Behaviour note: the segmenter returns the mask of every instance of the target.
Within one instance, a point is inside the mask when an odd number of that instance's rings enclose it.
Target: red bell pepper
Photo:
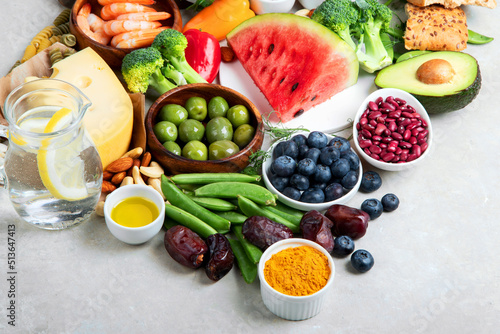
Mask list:
[[[221,61],[221,52],[219,42],[214,36],[209,33],[194,29],[190,29],[184,32],[188,42],[187,48],[185,50],[185,56],[187,61],[195,71],[199,73],[202,77],[210,83],[215,79],[219,70]]]

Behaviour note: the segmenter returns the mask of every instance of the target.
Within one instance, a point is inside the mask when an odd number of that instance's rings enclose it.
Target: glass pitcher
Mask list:
[[[22,84],[14,89],[6,98],[3,111],[9,127],[0,125],[0,136],[8,139],[9,143],[4,165],[0,167],[0,184],[8,190],[9,198],[18,214],[27,222],[42,229],[57,230],[76,225],[88,219],[95,208],[100,196],[102,181],[102,164],[96,148],[82,124],[83,116],[91,103],[81,91],[69,83],[55,79],[39,79]]]

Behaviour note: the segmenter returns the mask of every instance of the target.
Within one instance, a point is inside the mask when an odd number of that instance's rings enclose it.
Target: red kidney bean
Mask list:
[[[389,146],[385,143],[381,142],[379,145],[379,146],[381,149],[385,149]]]
[[[381,157],[383,161],[388,162],[392,161],[394,159],[395,155],[395,154],[391,152],[386,152],[388,153],[382,154],[379,156]]]
[[[392,132],[391,135],[392,138],[399,141],[403,139],[403,136],[398,132]]]
[[[370,131],[372,131],[376,128],[374,126],[368,123],[369,124],[362,125],[362,129],[366,129]]]
[[[389,113],[388,112],[388,117],[392,118],[397,119],[401,117],[401,111],[399,110],[395,110],[397,111],[393,111]]]
[[[411,120],[412,116],[412,113],[407,111],[402,111],[401,114],[402,117],[410,118]]]
[[[373,135],[372,138],[375,142],[376,141],[380,142],[382,139],[383,138],[379,135]]]
[[[392,111],[396,110],[396,108],[393,104],[385,102],[384,102],[380,104],[380,106],[383,110],[384,109]]]
[[[383,114],[379,111],[374,111],[368,114],[368,116],[369,119],[375,119]]]
[[[411,131],[409,130],[405,130],[405,132],[403,134],[403,139],[404,141],[408,141],[410,139],[411,135]]]
[[[373,126],[374,127],[376,127],[378,123],[375,119],[371,119],[373,120],[369,120],[369,124]]]
[[[402,147],[401,149],[398,145],[398,147],[396,147],[396,151],[394,152],[397,156],[401,155],[402,151]]]
[[[378,108],[378,104],[372,101],[371,100],[368,104],[369,109],[372,110],[376,111],[380,108]]]
[[[362,139],[364,140],[359,140],[359,144],[362,149],[366,148],[372,145],[372,141],[368,139]]]
[[[364,129],[362,130],[361,131],[361,135],[365,138],[370,138],[372,137],[372,133],[369,131],[365,129]]]
[[[396,163],[400,161],[400,157],[399,155],[395,155],[393,159],[392,158],[391,162]]]
[[[407,160],[405,161],[410,162],[418,158],[416,154],[409,154]]]
[[[372,153],[370,151],[368,147],[367,147],[362,150],[369,156],[371,156]]]
[[[378,123],[374,131],[375,134],[378,135],[382,135],[382,134],[387,128],[384,124]]]
[[[400,98],[395,98],[395,100],[400,106],[405,105],[406,105],[406,101]]]
[[[383,103],[383,98],[382,97],[378,97],[375,101],[375,102],[378,106],[382,101]]]
[[[376,160],[380,160],[380,156],[377,154],[373,153],[369,156]]]
[[[428,147],[428,143],[426,142],[421,144],[420,145],[422,154]]]
[[[379,146],[373,145],[369,147],[369,149],[371,153],[380,154],[382,150]]]
[[[376,120],[378,123],[385,123],[385,121],[387,117],[387,115],[384,115],[377,117]]]
[[[403,152],[399,155],[400,157],[400,161],[406,161],[408,157],[408,153],[407,152]]]
[[[400,126],[406,127],[412,123],[411,119],[407,118],[401,118],[401,121],[397,124]]]
[[[416,156],[419,157],[421,155],[422,151],[421,152],[421,147],[418,145],[413,145],[411,149],[411,153],[414,154],[418,155]]]
[[[381,142],[384,143],[388,144],[389,143],[394,140],[391,138],[393,137],[387,136],[386,136],[382,138]]]
[[[385,137],[390,138],[389,136],[391,135],[391,131],[390,130],[386,128],[382,133],[382,136]]]
[[[412,136],[408,141],[409,143],[413,145],[417,144],[417,142],[418,142],[416,137]]]
[[[398,126],[397,131],[398,133],[402,135],[406,129],[405,126],[400,126],[402,125]]]
[[[361,126],[362,126],[368,123],[368,119],[366,117],[362,117],[359,121],[358,125],[359,124]]]
[[[421,119],[421,126],[425,128],[429,126],[428,125],[427,122],[423,119]]]

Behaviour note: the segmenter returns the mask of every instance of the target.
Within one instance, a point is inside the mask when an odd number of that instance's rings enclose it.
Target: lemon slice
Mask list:
[[[43,140],[37,155],[38,168],[41,179],[44,185],[54,197],[70,201],[82,199],[88,196],[88,192],[83,178],[84,172],[84,161],[80,158],[81,148],[80,146],[81,140],[75,139],[63,147],[51,148],[49,146],[51,138]],[[70,109],[62,108],[53,115],[48,122],[43,132],[48,133],[54,132],[65,128],[72,122],[73,117]]]

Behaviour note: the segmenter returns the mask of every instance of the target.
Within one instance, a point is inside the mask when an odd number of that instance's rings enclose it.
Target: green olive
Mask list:
[[[185,107],[188,113],[189,117],[189,118],[194,119],[199,121],[203,121],[206,117],[208,112],[207,111],[207,103],[205,99],[201,97],[193,96],[188,99],[185,104]]]
[[[201,122],[197,120],[191,119],[187,119],[179,125],[179,136],[180,140],[186,143],[193,140],[202,140],[205,133],[205,128]]]
[[[248,110],[245,106],[241,105],[235,105],[228,110],[227,115],[228,120],[232,123],[233,127],[236,128],[241,125],[250,123],[250,114]]]
[[[172,141],[166,141],[163,145],[166,149],[172,153],[176,154],[177,155],[181,155],[181,149],[180,147],[176,142]]]
[[[158,115],[159,119],[162,121],[167,121],[171,122],[177,126],[181,123],[186,119],[188,118],[188,113],[186,109],[182,106],[177,104],[168,104],[161,108],[161,109]]]
[[[178,130],[176,126],[172,122],[166,121],[160,121],[162,122],[158,122],[153,128],[153,131],[158,140],[162,143],[166,142],[167,141],[175,141],[177,138],[178,134]]]
[[[225,117],[229,108],[229,106],[227,102],[224,98],[220,96],[216,96],[216,97],[211,98],[208,104],[208,115],[210,119],[220,116]]]
[[[241,124],[235,131],[233,137],[233,142],[238,145],[240,149],[244,147],[250,143],[254,137],[255,133],[255,128],[249,124]]]
[[[207,152],[207,148],[205,144],[200,141],[196,140],[192,140],[187,143],[182,149],[182,156],[186,158],[201,161],[207,160],[208,155]]]
[[[209,144],[219,140],[232,140],[233,134],[233,128],[231,123],[227,118],[218,116],[212,119],[207,123],[206,128],[206,137]]]
[[[220,140],[212,143],[209,147],[209,160],[217,160],[226,158],[235,154],[239,152],[239,147],[233,142],[229,140]]]

